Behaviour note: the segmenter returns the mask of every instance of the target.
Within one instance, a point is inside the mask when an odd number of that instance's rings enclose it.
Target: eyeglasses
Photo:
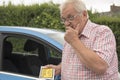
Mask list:
[[[71,22],[78,16],[81,14],[77,14],[73,16],[71,15],[70,15],[66,18],[61,18],[61,22],[63,25],[66,21]]]

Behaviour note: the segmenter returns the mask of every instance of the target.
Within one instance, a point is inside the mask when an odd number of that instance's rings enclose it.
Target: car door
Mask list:
[[[2,66],[0,75],[0,79],[3,80],[34,80],[38,78],[39,78],[40,68],[42,66],[49,64],[56,64],[56,65],[60,63],[61,59],[61,55],[60,51],[62,50],[57,50],[59,49],[53,47],[52,43],[44,42],[46,41],[41,41],[41,39],[37,37],[31,35],[27,35],[20,33],[13,33],[12,32],[8,33],[2,34],[3,38],[2,49]]]

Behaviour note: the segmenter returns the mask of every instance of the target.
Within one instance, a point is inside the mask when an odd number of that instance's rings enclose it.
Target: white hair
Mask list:
[[[82,11],[87,11],[87,9],[83,1],[81,0],[67,0],[63,2],[60,6],[60,13],[62,13],[62,12],[67,6],[67,4],[72,4],[75,10],[79,13],[84,12]],[[88,18],[88,13],[87,16]]]

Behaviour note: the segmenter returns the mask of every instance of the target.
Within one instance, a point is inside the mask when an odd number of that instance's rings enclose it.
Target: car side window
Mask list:
[[[7,42],[7,48],[4,43],[3,45],[6,52],[7,51],[6,53],[3,51],[4,56],[7,56],[5,57],[3,57],[3,71],[5,71],[15,73],[27,75],[38,77],[39,77],[40,69],[40,67],[48,64],[56,64],[56,65],[60,63],[61,59],[61,55],[58,55],[61,53],[59,53],[53,49],[49,47],[47,46],[49,45],[44,45],[33,40],[26,37],[10,36],[12,37],[8,37],[3,41],[6,42]],[[11,62],[12,64],[9,63]]]
[[[61,62],[61,58],[62,54],[54,50],[49,48],[48,55],[48,62],[49,64],[53,64],[57,65]]]
[[[16,73],[24,74],[25,75],[38,76],[39,74],[40,66],[44,65],[43,64],[38,55],[38,43],[35,42],[24,37],[15,37],[11,36],[13,37],[8,37],[3,41],[6,43],[7,41],[7,45],[6,47],[4,43],[3,46],[4,46],[3,50],[4,48],[3,55],[4,53],[3,62],[3,71],[11,72]],[[11,45],[13,46],[9,46],[8,41],[10,44]],[[9,49],[11,50],[6,50]],[[5,52],[6,51],[8,52]]]

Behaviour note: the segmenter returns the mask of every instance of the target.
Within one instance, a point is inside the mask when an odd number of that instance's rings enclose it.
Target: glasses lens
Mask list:
[[[68,20],[69,18],[69,22],[70,21],[74,20],[74,16],[69,16]]]

